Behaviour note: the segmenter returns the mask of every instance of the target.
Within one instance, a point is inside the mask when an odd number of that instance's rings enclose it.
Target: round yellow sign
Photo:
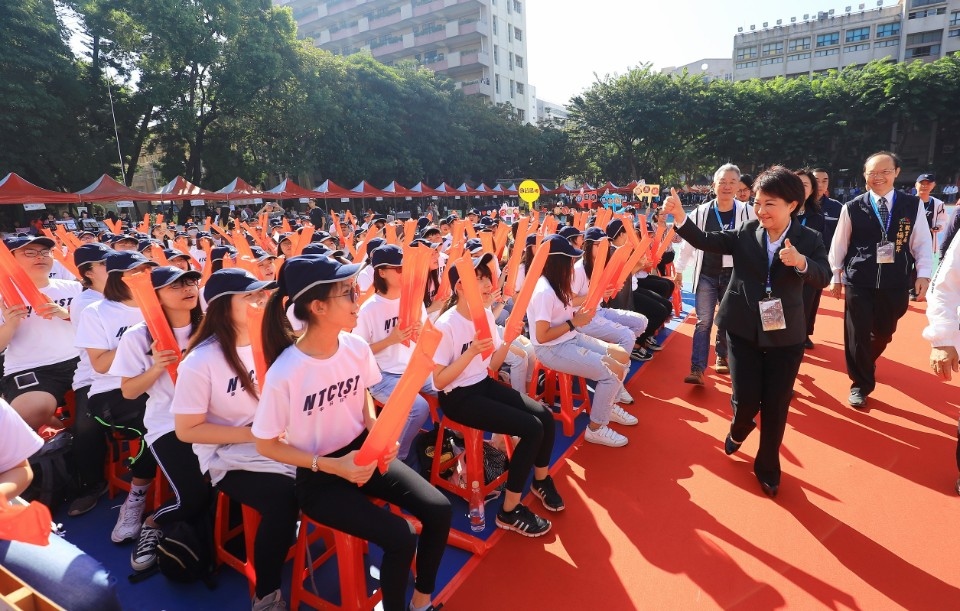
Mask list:
[[[540,187],[535,181],[529,180],[524,180],[519,186],[518,191],[519,197],[526,202],[531,204],[540,198]]]

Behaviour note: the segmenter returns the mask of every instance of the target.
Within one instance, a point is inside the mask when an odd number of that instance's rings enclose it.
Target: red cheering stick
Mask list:
[[[165,316],[151,281],[151,272],[141,272],[128,276],[124,276],[123,280],[129,287],[134,300],[144,316],[144,320],[151,336],[157,344],[157,351],[173,350],[177,356],[177,361],[167,366],[167,370],[173,382],[176,383],[177,377],[177,366],[180,358],[181,352],[171,328]]]
[[[479,236],[484,253],[489,253],[495,255],[495,249],[493,237],[495,237],[491,233],[487,231],[479,232]]]
[[[42,307],[49,303],[49,299],[44,296],[29,277],[26,272],[16,260],[11,252],[5,244],[0,243],[0,272],[12,281],[35,312],[39,312]]]
[[[261,391],[264,387],[267,368],[266,360],[264,356],[262,330],[263,326],[264,308],[252,305],[248,305],[247,316],[247,323],[248,329],[254,361],[254,368],[258,390]]]
[[[385,472],[388,466],[383,458],[396,446],[407,420],[416,396],[434,369],[433,358],[443,334],[428,321],[424,327],[407,366],[354,459],[355,465],[364,466],[376,461],[381,472]]]
[[[463,256],[455,262],[459,275],[459,280],[463,287],[464,298],[469,309],[473,323],[479,339],[483,340],[492,338],[491,330],[488,321],[475,271],[473,267],[472,259],[468,256]],[[484,360],[493,354],[492,348],[480,354]]]
[[[536,253],[527,272],[519,294],[515,296],[513,309],[506,322],[503,341],[508,344],[515,340],[522,332],[524,316],[548,256],[549,256],[549,248],[540,248]]]
[[[495,257],[497,261],[501,260],[504,249],[507,243],[510,230],[510,226],[505,223],[499,223],[496,231],[494,235]]]
[[[506,275],[507,281],[503,288],[503,296],[509,297],[515,294],[515,282],[525,246],[525,240],[530,218],[524,217],[519,220],[519,225],[514,244],[509,257],[506,269]]]
[[[181,236],[181,237],[175,239],[174,244],[175,248],[184,254],[189,256],[192,263],[198,271],[202,271],[202,266],[190,253],[189,246],[185,238]]]
[[[423,297],[425,292],[432,255],[432,250],[427,248],[409,248],[404,251],[402,263],[401,284],[401,294],[399,307],[398,328],[407,329],[421,320],[423,304]],[[404,346],[409,346],[411,339],[403,340]],[[413,341],[417,341],[417,337],[412,337]]]
[[[412,218],[405,221],[403,226],[404,228],[404,233],[402,243],[404,247],[408,246],[413,240],[416,233],[417,220]]]
[[[161,266],[169,266],[170,264],[161,246],[155,243],[150,245],[151,249],[151,253],[153,260]]]
[[[292,256],[300,256],[307,244],[311,243],[315,229],[311,226],[306,226],[301,231],[298,237],[294,243],[292,254]]]
[[[395,245],[399,245],[399,242],[396,230],[396,226],[392,223],[387,223],[384,227],[384,237],[387,244]]]
[[[0,498],[0,540],[17,541],[40,546],[48,546],[51,533],[52,516],[48,507],[36,501],[32,501],[26,506],[13,506],[8,504]]]
[[[605,287],[602,281],[603,272],[606,266],[607,256],[609,249],[609,240],[604,239],[597,242],[598,251],[594,258],[594,264],[589,283],[587,295],[583,306],[585,310],[595,309],[602,299]]]

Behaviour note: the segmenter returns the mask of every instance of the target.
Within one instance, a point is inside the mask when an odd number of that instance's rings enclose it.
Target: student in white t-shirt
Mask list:
[[[36,312],[24,299],[24,305],[11,307],[4,303],[0,328],[0,351],[6,350],[3,366],[2,395],[31,427],[36,429],[44,425],[63,428],[55,414],[57,407],[64,404],[66,394],[71,388],[78,361],[78,353],[73,343],[74,330],[69,321],[69,308],[72,302],[82,291],[82,284],[72,280],[50,279],[49,275],[53,262],[51,250],[56,245],[48,238],[13,237],[3,241],[34,284],[49,300],[42,310]]]
[[[138,572],[149,569],[156,561],[161,526],[176,521],[191,520],[208,508],[211,488],[204,478],[192,446],[176,438],[174,420],[170,408],[174,392],[174,383],[166,367],[177,363],[177,353],[172,350],[158,350],[156,342],[150,335],[145,323],[139,323],[123,333],[108,374],[121,377],[121,391],[125,399],[132,400],[146,393],[147,398],[143,421],[147,430],[145,438],[151,452],[169,482],[175,498],[158,509],[144,521],[136,546],[131,555],[131,567]],[[180,350],[184,350],[203,317],[198,301],[200,272],[162,266],[151,269],[151,281],[165,316]]]
[[[361,293],[366,293],[373,284],[374,270],[371,264],[372,253],[378,248],[386,244],[386,240],[382,238],[376,237],[371,239],[367,242],[366,259],[366,266],[362,268],[357,277],[357,283]]]
[[[400,308],[402,249],[396,245],[382,245],[371,254],[371,261],[374,272],[373,285],[376,291],[374,295],[363,303],[360,308],[355,333],[369,343],[381,373],[381,381],[369,387],[370,394],[378,401],[385,404],[397,385],[413,354],[414,342],[406,347],[402,342],[409,339],[421,329],[426,312],[422,311],[422,318],[404,330],[398,326]],[[417,395],[399,440],[398,458],[417,469],[416,456],[409,453],[415,438],[430,415],[428,403],[422,396]],[[431,378],[427,378],[420,392],[436,396]]]
[[[261,517],[254,544],[256,587],[253,609],[280,602],[281,571],[295,533],[299,511],[294,491],[294,467],[266,458],[257,452],[251,428],[259,397],[247,317],[248,307],[263,307],[267,297],[266,290],[277,287],[272,281],[260,281],[246,270],[235,268],[213,272],[203,289],[207,307],[206,313],[180,364],[171,410],[174,415],[177,435],[181,441],[192,444],[202,471],[209,473],[212,483],[232,499],[255,509]]]
[[[136,304],[123,278],[147,271],[158,264],[133,251],[113,252],[106,262],[107,279],[103,291],[104,298],[88,307],[80,316],[75,343],[77,348],[86,354],[93,370],[88,402],[90,415],[102,426],[125,437],[141,439],[142,452],[134,458],[131,468],[132,478],[130,491],[121,507],[111,538],[115,544],[137,539],[140,532],[147,491],[155,476],[156,462],[142,443],[145,429],[143,418],[147,399],[146,394],[129,400],[122,395],[120,377],[109,373],[114,361],[121,338],[127,330],[143,322],[143,314]]]
[[[498,370],[510,347],[499,340],[492,312],[485,308],[485,314],[491,333],[491,339],[480,340],[463,293],[458,268],[453,264],[447,270],[454,291],[436,325],[444,335],[435,354],[434,383],[440,390],[439,401],[446,417],[464,425],[484,431],[520,437],[511,458],[502,506],[496,517],[498,527],[533,537],[545,534],[551,527],[551,523],[520,503],[523,488],[532,468],[534,476],[532,490],[549,511],[562,511],[564,504],[549,474],[549,462],[554,443],[555,426],[552,414],[546,407],[528,396],[498,382],[489,376],[488,369]],[[488,253],[472,261],[486,306],[493,303],[492,276],[489,264],[493,256]],[[482,358],[482,352],[492,350],[490,357]]]
[[[304,255],[288,259],[279,271],[279,287],[268,302],[264,325],[264,353],[269,366],[252,429],[259,452],[268,457],[297,467],[296,491],[301,510],[314,521],[372,542],[385,551],[380,570],[384,610],[400,611],[406,608],[406,585],[411,563],[416,555],[416,582],[410,609],[428,610],[450,527],[451,509],[446,497],[396,457],[396,451],[387,456],[388,469],[380,474],[376,461],[358,466],[354,460],[376,418],[373,400],[366,389],[380,381],[381,375],[369,346],[358,336],[342,331],[356,326],[359,308],[355,278],[362,265],[346,265],[322,255]],[[371,496],[401,507],[422,522],[420,538],[413,536],[409,522],[370,501]],[[306,332],[295,341],[285,314],[288,298],[298,319],[307,321]]]
[[[581,333],[579,329],[589,323],[595,315],[595,310],[586,311],[574,305],[575,294],[572,289],[574,259],[583,255],[583,251],[576,249],[564,238],[558,235],[550,235],[543,240],[541,248],[549,248],[550,252],[527,309],[527,316],[538,359],[550,369],[595,380],[596,388],[591,407],[590,420],[585,436],[587,442],[616,447],[626,445],[628,439],[607,426],[610,421],[627,425],[636,424],[636,419],[616,404],[629,361],[629,355],[621,348]]]

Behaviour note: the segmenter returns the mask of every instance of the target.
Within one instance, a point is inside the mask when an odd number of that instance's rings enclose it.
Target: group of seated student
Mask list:
[[[422,429],[431,427],[428,398],[434,396],[447,419],[512,441],[512,453],[496,526],[530,537],[544,535],[553,524],[520,501],[526,483],[547,512],[561,512],[565,504],[548,471],[556,433],[551,407],[528,396],[534,363],[596,382],[585,441],[620,448],[629,440],[613,426],[635,426],[639,420],[621,407],[635,402],[623,386],[632,360],[647,360],[661,347],[653,337],[671,315],[672,282],[658,276],[653,251],[642,257],[621,288],[609,287],[599,308],[583,309],[599,253],[630,247],[625,232],[636,231],[629,216],[602,227],[561,226],[559,233],[512,235],[498,260],[473,233],[497,231],[497,220],[471,209],[466,218],[420,219],[415,236],[404,236],[400,224],[388,232],[383,217],[368,217],[339,236],[314,230],[309,244],[299,244],[305,227],[253,226],[250,231],[210,234],[189,223],[180,234],[157,226],[150,235],[80,232],[70,245],[49,237],[12,237],[3,243],[49,303],[41,309],[3,303],[0,350],[6,350],[0,407],[0,503],[11,499],[27,485],[28,460],[41,443],[33,431],[63,428],[56,414],[71,389],[75,392],[74,452],[79,492],[66,511],[72,517],[90,512],[107,490],[103,465],[116,431],[137,432],[146,449],[132,461],[130,489],[118,512],[110,540],[118,544],[133,542],[129,563],[136,572],[153,567],[164,526],[202,514],[218,491],[262,514],[254,547],[256,582],[253,610],[284,608],[280,575],[301,514],[316,522],[372,542],[384,550],[380,575],[385,610],[429,610],[451,522],[451,501],[426,480],[413,442]],[[413,356],[414,338],[429,323],[442,333],[434,368],[413,404],[385,471],[353,461],[378,415],[377,402],[386,404]],[[415,247],[432,252],[419,320],[404,328],[399,327],[404,255]],[[146,273],[180,352],[160,349],[126,281]],[[528,332],[508,341],[504,325],[516,297],[505,298],[501,287],[510,282],[519,294],[538,247],[549,252],[525,310]],[[454,245],[472,265],[486,315],[487,333],[480,333],[456,265],[448,258]],[[96,609],[116,608],[111,577],[92,559],[84,586],[101,588]],[[164,477],[172,495],[151,513],[145,511],[148,490]],[[63,593],[45,577],[27,569],[24,578],[56,598]],[[263,337],[252,337],[247,318],[251,308],[263,308]],[[423,525],[418,537],[406,519],[385,509],[376,499],[401,507]],[[508,277],[507,263],[514,248],[524,249],[517,279]],[[78,279],[62,265],[54,266],[53,250],[72,256]],[[264,381],[255,376],[257,349],[269,367]],[[405,597],[411,563],[416,575],[412,600]],[[7,548],[0,541],[0,563],[13,562]]]

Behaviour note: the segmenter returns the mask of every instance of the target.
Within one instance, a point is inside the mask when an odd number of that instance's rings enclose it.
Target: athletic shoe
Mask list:
[[[629,405],[634,403],[634,398],[630,394],[625,388],[621,387],[620,393],[616,402]]]
[[[617,405],[614,405],[610,415],[610,421],[621,425],[632,426],[638,424],[638,419],[634,416],[626,411],[621,407]]]
[[[104,495],[108,489],[106,482],[101,482],[100,484],[89,488],[84,492],[82,496],[79,496],[70,503],[68,510],[68,516],[74,517],[82,515],[92,510],[96,505],[100,497]]]
[[[863,394],[861,390],[857,388],[852,388],[848,397],[848,403],[853,407],[857,409],[865,409],[867,402],[867,397]]]
[[[136,540],[141,532],[144,506],[144,502],[132,503],[124,502],[120,509],[120,513],[116,524],[111,534],[111,540],[115,543],[119,544],[131,540]]]
[[[157,548],[163,531],[159,528],[144,525],[141,530],[137,544],[131,555],[131,567],[136,571],[143,571],[152,567],[155,563],[157,559]]]
[[[697,385],[702,386],[704,382],[703,381],[703,370],[697,368],[693,368],[688,376],[683,379],[684,383]]]
[[[509,512],[504,512],[502,508],[497,514],[496,519],[497,526],[504,529],[514,531],[528,537],[538,537],[548,532],[551,527],[551,522],[537,515],[524,505],[518,504],[515,509]]]
[[[662,350],[663,346],[653,337],[651,336],[644,342],[644,346],[647,350],[656,352]]]
[[[587,428],[584,435],[585,441],[591,443],[613,447],[620,447],[625,446],[628,442],[627,438],[605,425],[603,425],[595,430]]]
[[[548,475],[545,479],[541,480],[534,479],[532,483],[531,490],[536,497],[540,499],[542,503],[547,510],[556,512],[561,511],[565,508],[564,502],[556,490],[552,477]]]
[[[649,360],[653,357],[653,353],[645,348],[640,347],[633,350],[631,354],[631,359],[635,361],[639,361],[644,362]]]
[[[281,592],[279,589],[272,592],[261,599],[255,598],[252,605],[252,611],[273,611],[285,609],[288,607],[282,597]]]
[[[718,356],[714,367],[714,371],[718,374],[727,374],[730,372],[729,365],[727,358],[725,357]]]

